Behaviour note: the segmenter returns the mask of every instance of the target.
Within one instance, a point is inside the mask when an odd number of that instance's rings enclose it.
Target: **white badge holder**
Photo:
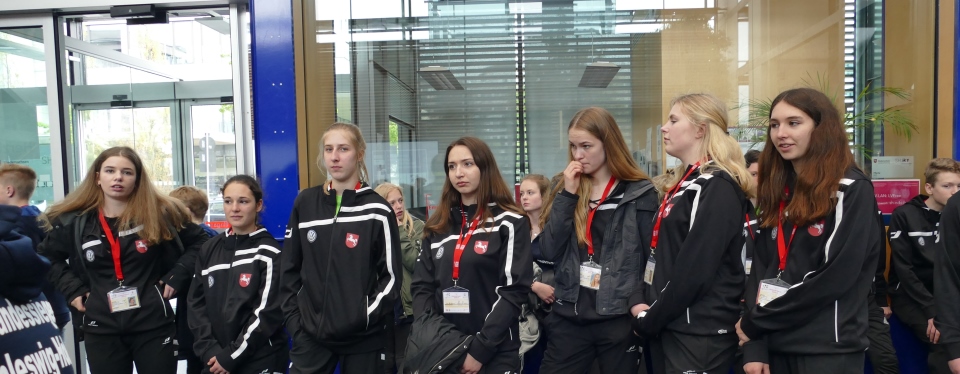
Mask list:
[[[601,267],[591,260],[587,262],[582,263],[580,267],[580,286],[599,291],[601,274]]]
[[[764,306],[770,302],[786,294],[790,287],[790,285],[778,278],[761,280],[757,298],[757,304],[760,306]]]
[[[643,275],[643,281],[647,284],[652,286],[653,282],[655,271],[656,261],[651,253],[646,263]]]
[[[138,294],[136,287],[129,287],[121,286],[107,293],[111,313],[115,313],[140,308],[141,306]]]
[[[443,303],[443,313],[462,314],[466,314],[470,313],[470,306],[469,291],[463,287],[453,286],[442,291]]]
[[[752,258],[746,258],[744,266],[745,272],[745,274],[749,276],[751,274],[752,264]]]

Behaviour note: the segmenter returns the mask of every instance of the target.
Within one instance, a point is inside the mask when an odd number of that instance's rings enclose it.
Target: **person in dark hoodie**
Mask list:
[[[279,267],[280,245],[265,228],[258,224],[258,214],[263,208],[263,192],[257,181],[252,176],[238,175],[227,180],[221,190],[226,218],[231,227],[205,243],[198,256],[194,278],[189,295],[190,328],[196,338],[192,349],[205,366],[203,371],[215,374],[269,373],[286,372],[288,360],[287,338],[282,329],[283,318],[279,302],[280,274]]]
[[[735,325],[740,316],[740,302],[746,278],[742,256],[748,233],[744,226],[752,209],[749,198],[753,191],[752,180],[736,140],[727,134],[727,106],[716,97],[706,94],[690,94],[674,98],[667,122],[661,127],[665,151],[680,160],[655,220],[650,259],[646,263],[642,284],[631,299],[636,331],[650,340],[650,357],[655,372],[674,373],[686,372],[707,373],[727,373],[732,366],[738,344]]]
[[[940,334],[935,324],[936,310],[934,295],[934,263],[942,247],[940,223],[941,213],[948,201],[960,188],[960,164],[950,158],[937,158],[930,161],[925,170],[925,195],[918,195],[893,211],[889,228],[889,241],[891,249],[891,267],[889,275],[890,291],[893,312],[928,348],[928,367],[931,373],[950,373],[943,344],[939,344]]]
[[[827,96],[813,89],[801,88],[782,92],[772,101],[767,140],[760,159],[758,198],[762,228],[757,240],[753,266],[745,291],[746,311],[736,329],[744,348],[744,371],[748,373],[862,373],[867,339],[867,299],[877,267],[879,252],[884,246],[881,228],[877,220],[878,209],[871,181],[854,164],[847,137],[839,112]]]
[[[0,372],[9,373],[25,372],[32,367],[35,372],[55,372],[69,374],[74,373],[72,363],[58,328],[54,323],[56,319],[52,308],[41,291],[46,283],[45,276],[50,268],[50,262],[36,253],[31,239],[17,231],[22,209],[14,206],[0,205],[0,314],[24,318],[6,318],[0,321],[0,352],[4,353],[4,359],[0,364]]]
[[[425,234],[411,287],[415,318],[439,315],[451,323],[462,333],[476,336],[470,342],[463,360],[455,364],[461,374],[491,373],[516,374],[521,369],[519,325],[522,304],[526,302],[533,275],[530,247],[530,226],[525,214],[516,206],[512,192],[503,180],[490,148],[482,141],[473,137],[463,137],[452,142],[447,148],[444,160],[448,176],[436,212],[429,217],[424,229]]]
[[[545,322],[550,332],[541,369],[542,373],[585,373],[596,359],[602,373],[633,373],[638,371],[640,355],[639,340],[631,330],[630,297],[638,288],[649,251],[654,218],[658,203],[658,194],[646,174],[641,171],[632,157],[615,120],[609,112],[602,108],[592,107],[577,111],[568,125],[569,163],[563,173],[563,180],[547,198],[539,247],[542,258],[555,263],[555,301]]]
[[[170,374],[177,370],[176,324],[168,299],[180,292],[187,292],[198,250],[208,238],[201,228],[190,221],[189,211],[179,202],[157,192],[136,152],[129,147],[115,147],[102,151],[94,161],[80,185],[62,201],[50,207],[41,218],[49,234],[39,247],[39,253],[51,260],[52,267],[48,277],[66,297],[72,307],[83,314],[81,318],[89,367],[93,374],[114,374],[131,373],[135,363],[138,374]]]
[[[400,243],[396,216],[388,203],[363,181],[368,177],[364,160],[366,146],[359,128],[353,124],[335,123],[323,134],[318,162],[327,172],[329,182],[302,191],[296,199],[287,228],[281,260],[281,303],[287,329],[293,338],[291,373],[332,373],[339,363],[343,374],[384,372],[386,324],[392,322],[395,302],[399,295],[402,277]]]
[[[32,240],[34,250],[47,235],[40,226],[38,220],[41,213],[37,207],[29,204],[37,182],[37,176],[34,170],[26,166],[17,164],[2,164],[0,168],[0,205],[8,205],[21,207],[21,215],[18,221],[19,232]],[[61,329],[70,321],[70,311],[63,295],[55,289],[52,283],[46,281],[43,287],[43,292],[54,311],[57,327]]]
[[[960,194],[954,194],[947,202],[943,209],[939,227],[941,245],[934,260],[934,274],[935,328],[940,334],[939,344],[943,345],[948,361],[948,366],[951,373],[960,374],[960,298],[956,297],[960,294]]]

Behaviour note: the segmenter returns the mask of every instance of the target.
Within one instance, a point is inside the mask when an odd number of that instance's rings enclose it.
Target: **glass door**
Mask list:
[[[210,227],[217,229],[227,228],[220,189],[225,181],[238,173],[238,162],[233,103],[221,103],[217,100],[189,100],[184,104],[192,135],[191,160],[189,173],[192,177],[193,185],[207,192],[210,205],[205,220]]]

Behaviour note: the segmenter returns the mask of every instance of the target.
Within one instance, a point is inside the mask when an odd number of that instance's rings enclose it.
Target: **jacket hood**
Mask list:
[[[930,197],[927,196],[922,194],[919,194],[907,202],[907,204],[915,206],[922,209],[929,209],[925,202],[926,199]]]
[[[27,205],[20,208],[21,210],[21,215],[24,216],[39,216],[41,213],[40,209],[35,206],[31,205]]]
[[[21,208],[13,206],[0,206],[0,238],[6,239],[17,226],[18,221],[21,215]]]

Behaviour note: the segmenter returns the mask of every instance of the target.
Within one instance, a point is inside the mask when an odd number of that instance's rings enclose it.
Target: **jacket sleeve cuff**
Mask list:
[[[752,340],[756,339],[764,335],[764,332],[761,331],[752,324],[748,314],[745,314],[741,319],[741,324],[740,328],[746,336]]]
[[[743,362],[744,364],[752,362],[759,362],[769,364],[769,356],[766,341],[765,339],[760,339],[758,340],[751,340],[743,345]]]
[[[944,348],[947,353],[948,357],[948,361],[960,358],[960,341],[955,343],[951,343],[945,344]]]
[[[628,304],[631,308],[634,306],[641,304],[645,304],[645,300],[644,300],[642,292],[633,292],[628,298]]]
[[[495,350],[488,347],[482,344],[476,336],[471,342],[469,347],[468,352],[472,357],[482,364],[485,365],[492,359],[496,352]]]
[[[231,373],[236,371],[238,363],[232,358],[228,349],[225,349],[216,355],[217,361],[223,369]],[[206,364],[205,362],[201,364]]]
[[[571,193],[562,188],[559,194],[561,196],[563,196],[574,200],[578,200],[579,199],[578,195]]]
[[[936,307],[933,305],[928,305],[930,306],[925,306],[922,308],[925,316],[928,320],[936,317]]]

